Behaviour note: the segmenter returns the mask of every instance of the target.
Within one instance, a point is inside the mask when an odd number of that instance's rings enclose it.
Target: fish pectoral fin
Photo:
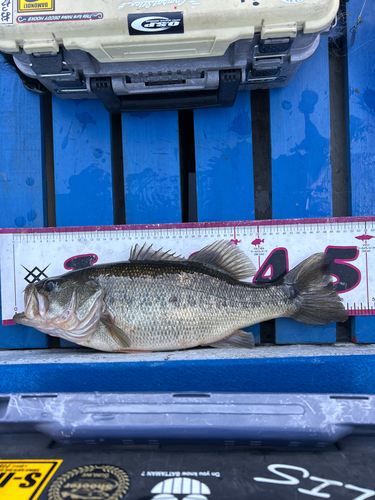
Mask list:
[[[110,319],[102,317],[100,321],[104,324],[110,334],[121,346],[125,348],[129,348],[131,344],[131,341],[128,335],[121,329],[114,324]]]
[[[252,333],[241,330],[237,330],[231,335],[215,343],[207,344],[212,347],[219,348],[247,348],[249,349],[255,347],[255,342],[254,337]]]

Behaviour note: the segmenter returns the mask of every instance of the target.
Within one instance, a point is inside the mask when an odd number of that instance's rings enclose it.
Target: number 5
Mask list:
[[[359,253],[358,247],[348,247],[328,246],[325,251],[331,262],[330,267],[331,274],[338,279],[334,283],[335,290],[339,293],[344,293],[349,291],[358,286],[361,280],[361,273],[359,269],[347,262],[357,260]]]

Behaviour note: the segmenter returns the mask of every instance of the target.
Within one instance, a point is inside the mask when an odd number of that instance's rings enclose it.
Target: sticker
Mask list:
[[[178,500],[181,498],[187,498],[203,500],[208,500],[208,496],[211,492],[210,488],[204,483],[195,479],[185,478],[171,478],[158,483],[152,488],[151,493],[154,495],[151,500],[163,499]],[[178,497],[174,495],[185,495],[182,497]]]
[[[142,0],[138,1],[134,0],[133,1],[123,2],[118,5],[117,9],[120,10],[127,6],[131,7],[142,8],[148,9],[149,8],[161,6],[172,5],[181,6],[185,4],[186,0]],[[194,7],[201,4],[196,0],[188,0],[190,4]]]
[[[1,9],[0,12],[1,12],[0,19],[0,24],[13,24],[13,0],[0,0],[1,5]]]
[[[40,15],[18,16],[16,21],[21,24],[27,23],[46,22],[51,22],[74,21],[84,21],[97,20],[103,19],[103,12],[91,12],[87,13],[81,13],[59,14],[54,14]]]
[[[18,12],[22,12],[43,11],[53,11],[55,7],[54,2],[55,4],[54,0],[36,0],[32,1],[22,0],[18,0]]]
[[[130,480],[129,476],[123,469],[110,465],[89,465],[73,469],[63,474],[53,482],[48,491],[48,500],[74,500],[78,499],[83,500],[87,499],[120,500],[126,495],[130,487]]]
[[[130,35],[142,35],[167,34],[184,33],[183,24],[183,12],[175,12],[171,13],[154,13],[146,15],[144,14],[128,14],[128,26]]]
[[[57,469],[64,460],[0,460],[0,496],[1,500],[36,500],[40,495]]]
[[[343,487],[356,492],[352,500],[364,500],[375,496],[374,490],[356,486],[351,484],[344,484],[343,482],[331,479],[322,478],[314,475],[310,475],[310,472],[305,468],[293,465],[281,464],[276,464],[267,465],[268,471],[277,477],[253,477],[253,480],[257,482],[287,486],[289,491],[289,498],[295,497],[291,490],[290,486],[296,486],[300,484],[301,472],[303,480],[308,478],[313,482],[309,485],[312,489],[297,488],[298,492],[306,495],[323,498],[329,498],[333,493],[331,488],[336,487],[337,494],[332,498],[339,498],[344,496],[348,498],[350,497],[344,494]],[[321,491],[329,486],[331,493]],[[357,496],[357,492],[364,493]],[[344,495],[338,494],[340,490]],[[321,484],[316,485],[317,481]],[[285,470],[292,473],[286,473]]]

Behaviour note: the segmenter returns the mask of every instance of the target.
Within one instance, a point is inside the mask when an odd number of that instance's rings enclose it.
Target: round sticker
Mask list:
[[[130,479],[127,473],[118,467],[110,465],[89,465],[73,469],[63,474],[54,481],[48,491],[48,500],[94,500],[119,500],[125,496],[129,490],[130,484]]]

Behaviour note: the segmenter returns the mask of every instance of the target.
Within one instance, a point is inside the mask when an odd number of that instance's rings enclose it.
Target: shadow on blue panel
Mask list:
[[[318,129],[311,120],[310,116],[314,111],[315,106],[320,98],[316,92],[308,90],[304,90],[297,109],[304,115],[305,127],[305,137],[301,142],[290,149],[288,154],[281,155],[273,161],[274,171],[279,173],[274,182],[288,181],[288,187],[285,191],[283,203],[284,208],[280,208],[279,218],[295,217],[315,217],[331,215],[331,197],[330,160],[330,139],[320,135]],[[292,105],[289,101],[283,101],[282,107],[287,110],[291,109]],[[277,185],[273,186],[277,190]]]
[[[232,147],[217,148],[218,154],[210,158],[205,169],[201,168],[197,173],[197,182],[201,187],[201,208],[204,212],[204,217],[200,216],[200,221],[223,221],[252,219],[254,215],[253,188],[253,174],[251,166],[251,159],[248,159],[249,165],[248,172],[234,166],[232,161],[247,160],[249,153],[249,143],[246,139]],[[240,207],[238,201],[241,200]]]
[[[68,184],[69,194],[56,194],[57,204],[65,210],[64,220],[70,219],[69,214],[72,213],[72,221],[67,225],[82,225],[111,224],[113,220],[103,220],[103,213],[108,214],[108,206],[112,206],[112,188],[110,174],[92,164],[77,175],[72,175],[69,179]]]

